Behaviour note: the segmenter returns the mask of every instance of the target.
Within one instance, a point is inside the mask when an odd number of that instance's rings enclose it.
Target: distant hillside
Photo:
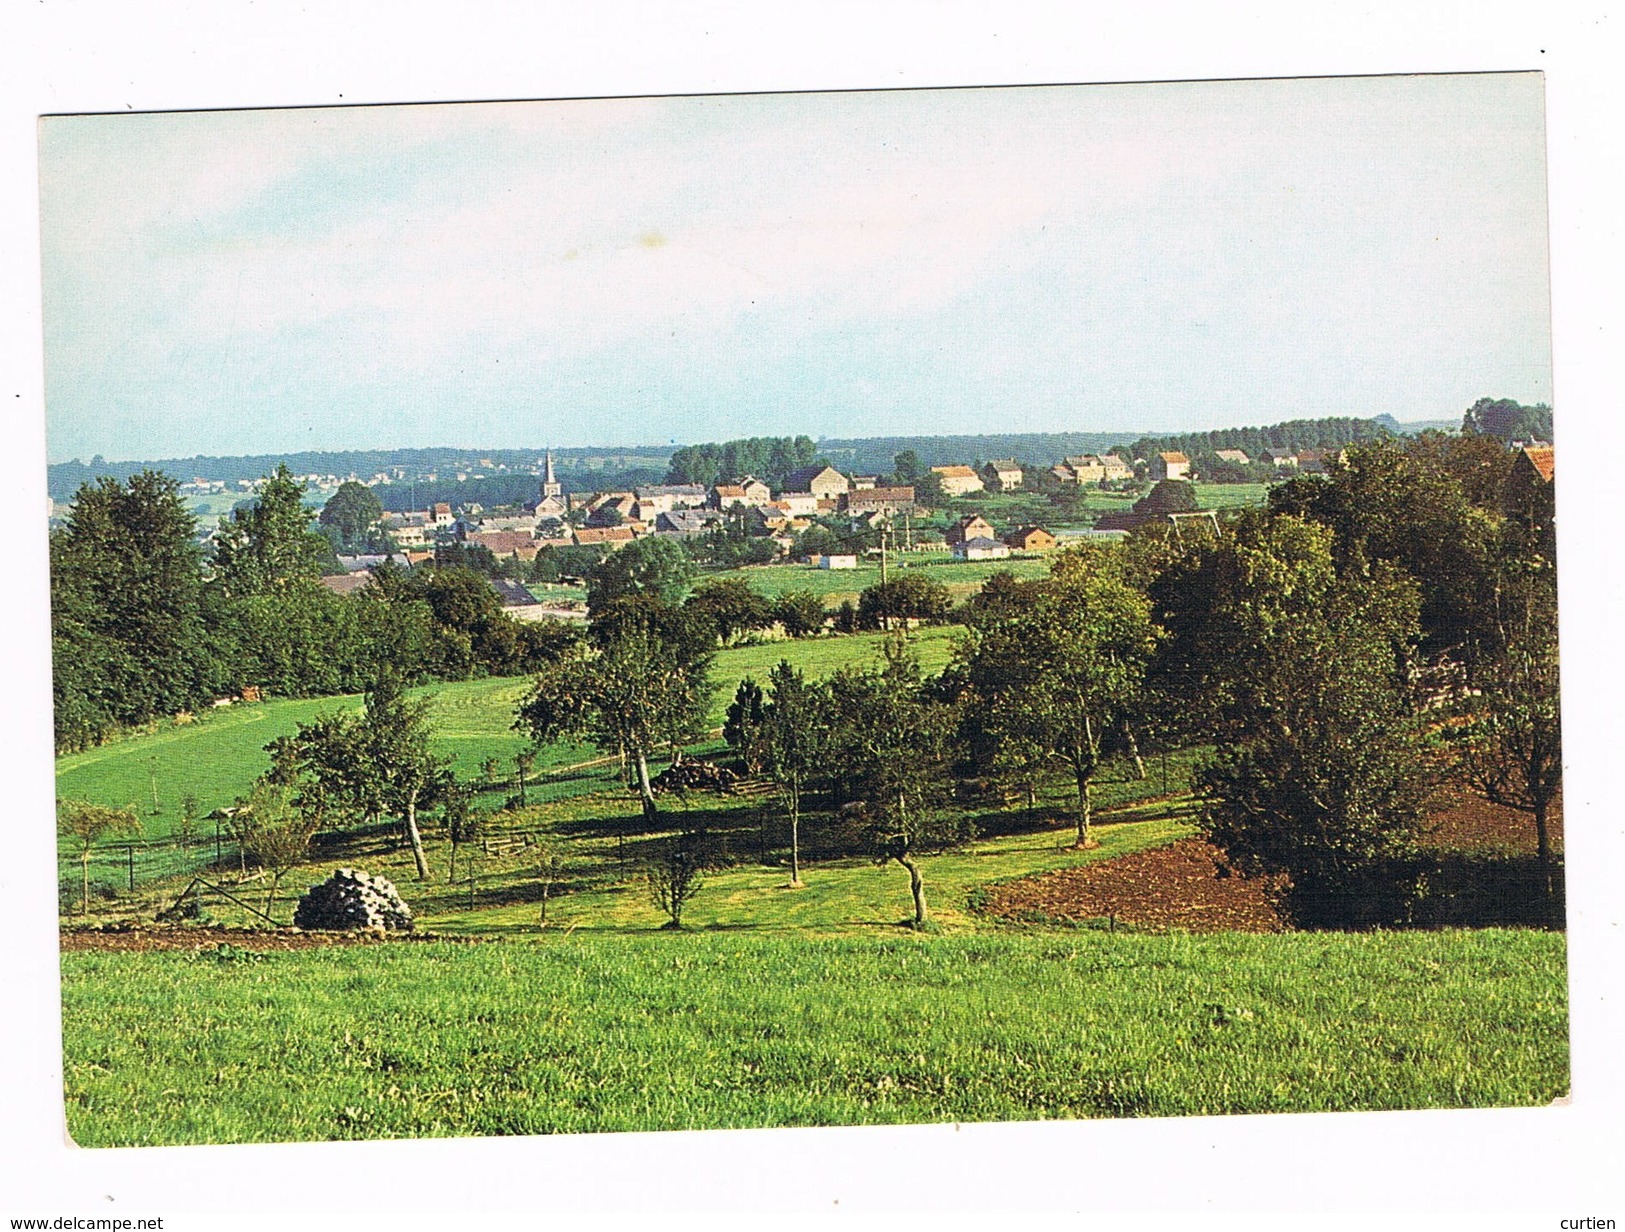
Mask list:
[[[353,474],[364,481],[401,467],[410,476],[436,475],[436,483],[418,479],[426,499],[447,500],[447,495],[428,496],[427,491],[444,492],[457,487],[456,473],[478,473],[511,481],[530,474],[544,454],[545,446],[527,449],[469,449],[445,447],[414,449],[352,451],[307,451],[285,454],[234,456],[196,456],[187,458],[109,462],[97,456],[89,464],[76,460],[48,466],[48,494],[56,500],[70,500],[82,484],[106,476],[123,481],[147,467],[162,471],[184,482],[195,478],[234,484],[266,475],[284,461],[295,474],[334,475],[341,479]],[[663,472],[672,451],[667,445],[554,449],[555,466],[566,484],[574,477],[579,487],[599,483],[602,478],[634,472]],[[529,496],[534,482],[522,485]],[[389,489],[380,484],[381,497]]]
[[[279,455],[215,456],[110,462],[100,458],[51,464],[48,468],[48,493],[58,501],[70,500],[82,484],[105,475],[122,481],[150,466],[185,481],[197,478],[231,484],[262,477],[284,461],[295,474],[371,477],[402,469],[399,482],[376,487],[386,509],[420,508],[433,501],[505,504],[535,496],[535,470],[546,447],[523,449],[434,448],[351,451],[307,451]],[[1116,432],[1028,433],[825,438],[816,443],[817,453],[845,472],[889,473],[899,452],[913,450],[923,466],[979,462],[1007,458],[1046,465],[1069,455],[1115,451],[1137,457],[1163,449],[1205,453],[1217,448],[1265,449],[1326,447],[1388,434],[1408,434],[1430,429],[1459,431],[1458,420],[1435,420],[1404,423],[1384,414],[1373,419],[1336,418],[1286,421],[1276,425],[1163,435]],[[661,482],[676,446],[555,448],[555,465],[562,482],[571,489],[617,489]]]
[[[865,438],[824,438],[817,443],[819,455],[827,457],[837,468],[862,474],[890,472],[897,453],[913,449],[923,467],[1013,458],[1035,464],[1055,462],[1068,455],[1098,453],[1133,438],[1133,433],[1074,432],[936,436],[908,436]]]

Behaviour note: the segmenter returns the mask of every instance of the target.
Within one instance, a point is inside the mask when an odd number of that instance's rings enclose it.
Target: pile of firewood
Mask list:
[[[719,792],[730,790],[738,781],[738,775],[728,769],[703,761],[686,760],[681,763],[669,767],[651,780],[651,785],[655,791],[678,790],[707,790]]]

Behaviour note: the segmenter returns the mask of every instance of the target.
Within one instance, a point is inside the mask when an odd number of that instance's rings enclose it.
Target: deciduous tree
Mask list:
[[[106,838],[120,836],[134,837],[142,832],[134,805],[116,809],[86,801],[69,799],[59,802],[57,812],[58,834],[67,842],[71,843],[82,865],[82,913],[88,915],[89,878],[88,865],[94,847]]]

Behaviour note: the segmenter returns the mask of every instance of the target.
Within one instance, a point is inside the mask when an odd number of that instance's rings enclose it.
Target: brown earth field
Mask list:
[[[1424,828],[1424,845],[1438,849],[1467,852],[1492,852],[1504,855],[1535,855],[1537,848],[1535,824],[1532,814],[1490,803],[1459,786],[1446,785],[1434,796],[1432,811]],[[1560,795],[1549,812],[1548,827],[1553,853],[1563,852],[1562,800]]]
[[[1286,886],[1283,878],[1244,879],[1230,868],[1223,852],[1202,840],[1192,837],[1165,847],[1143,851],[1101,863],[1031,876],[988,887],[982,910],[1008,921],[1073,920],[1109,920],[1132,927],[1162,930],[1269,932],[1286,931],[1289,926],[1276,904]],[[1436,793],[1424,831],[1423,844],[1436,850],[1532,857],[1536,850],[1535,827],[1531,814],[1491,803],[1452,783]],[[1563,851],[1561,800],[1553,806],[1549,826],[1553,852]]]
[[[1287,931],[1287,925],[1271,900],[1281,887],[1280,879],[1245,879],[1230,871],[1222,852],[1201,839],[1187,838],[1163,847],[1137,852],[1101,863],[1041,874],[989,886],[983,910],[995,916],[1015,921],[1109,919],[1134,927],[1202,932],[1233,931],[1261,933]]]

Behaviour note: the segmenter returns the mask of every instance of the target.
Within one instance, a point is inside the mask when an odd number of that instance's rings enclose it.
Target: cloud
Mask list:
[[[41,136],[52,439],[90,441],[108,405],[207,434],[210,410],[322,405],[371,409],[365,431],[419,437],[437,423],[428,391],[491,415],[525,390],[630,389],[659,404],[665,382],[734,391],[748,377],[816,390],[830,376],[793,371],[834,338],[871,367],[872,402],[913,405],[1022,391],[1040,404],[1128,398],[1158,408],[1189,397],[1193,362],[1217,384],[1238,371],[1277,391],[1374,385],[1361,366],[1426,375],[1422,341],[1484,359],[1510,342],[1526,368],[1545,309],[1538,89],[1513,77],[793,96],[97,117],[46,121]],[[1463,297],[1459,288],[1490,267],[1501,296]],[[1120,369],[1068,355],[1088,345],[1122,357]]]

